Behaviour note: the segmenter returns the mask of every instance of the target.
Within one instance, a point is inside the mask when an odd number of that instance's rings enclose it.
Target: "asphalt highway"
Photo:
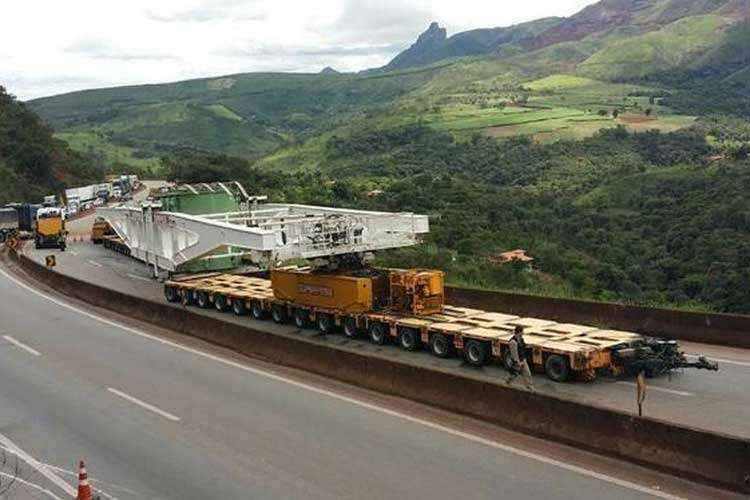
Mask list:
[[[686,369],[671,376],[649,380],[644,410],[646,415],[698,428],[750,438],[750,394],[746,389],[750,384],[750,351],[703,344],[681,343],[688,353],[705,355],[719,362],[720,372]],[[91,244],[79,243],[70,246],[70,251],[63,254],[57,254],[58,271],[87,281],[158,301],[164,302],[161,284],[149,277],[149,271],[142,263]],[[292,335],[308,335],[318,341],[366,350],[386,350],[390,356],[409,362],[438,366],[471,377],[504,379],[508,373],[498,367],[489,366],[479,370],[464,365],[460,359],[440,360],[426,353],[407,353],[394,346],[374,346],[365,340],[351,341],[339,334],[319,338],[313,330],[300,332],[292,326],[277,325],[270,321],[255,321],[247,317],[238,318],[230,314],[192,308],[202,314],[219,315],[225,320],[250,324],[257,329]],[[580,383],[557,384],[542,375],[536,375],[535,384],[538,391],[583,402],[630,412],[636,412],[634,384],[628,380],[602,378],[590,384]],[[30,248],[27,253],[41,263],[48,251],[35,251]]]
[[[642,468],[504,431],[488,425],[303,373],[264,364],[203,343],[86,306],[46,290],[32,287],[5,267],[0,271],[0,498],[68,498],[74,494],[76,460],[86,458],[94,486],[104,498],[244,499],[251,498],[519,498],[731,498],[726,493],[666,476]],[[92,270],[94,275],[107,276],[103,265]],[[67,252],[62,259],[64,269],[72,253]]]

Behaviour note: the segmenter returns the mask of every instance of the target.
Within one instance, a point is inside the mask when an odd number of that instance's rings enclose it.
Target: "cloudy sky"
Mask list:
[[[0,84],[23,100],[82,89],[132,84],[167,82],[199,77],[258,71],[317,72],[327,65],[342,71],[354,71],[383,65],[401,50],[409,46],[431,21],[437,21],[448,29],[449,35],[472,28],[504,26],[548,16],[569,16],[594,0],[200,0],[3,0],[3,13],[0,19]]]

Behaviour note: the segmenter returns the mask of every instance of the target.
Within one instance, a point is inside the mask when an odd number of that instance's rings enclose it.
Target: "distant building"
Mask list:
[[[372,190],[366,193],[367,195],[367,197],[372,198],[376,197],[382,194],[383,192],[383,190],[375,189],[376,190]]]
[[[488,256],[487,259],[489,263],[496,264],[503,264],[515,261],[518,261],[529,264],[534,261],[534,258],[526,254],[526,250],[521,249],[514,250],[498,254]]]

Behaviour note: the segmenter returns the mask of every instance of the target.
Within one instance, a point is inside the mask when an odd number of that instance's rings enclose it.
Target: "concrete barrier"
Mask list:
[[[493,291],[477,290],[454,287],[446,287],[447,302],[453,305],[469,307],[525,316],[541,317],[557,321],[596,325],[674,339],[746,348],[750,348],[750,316],[744,315],[703,313],[569,299],[562,299]]]
[[[621,412],[565,400],[543,394],[529,393],[490,382],[391,359],[381,355],[325,345],[312,339],[290,334],[269,333],[228,322],[173,304],[154,302],[81,281],[47,269],[23,255],[17,255],[16,260],[29,275],[64,294],[110,310],[219,345],[252,357],[258,357],[286,366],[305,370],[373,390],[409,399],[483,420],[522,432],[637,463],[676,475],[745,493],[750,493],[750,440],[691,428],[649,418],[640,418]]]

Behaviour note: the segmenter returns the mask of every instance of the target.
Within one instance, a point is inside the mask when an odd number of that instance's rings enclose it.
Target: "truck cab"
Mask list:
[[[66,235],[64,217],[62,209],[55,207],[43,207],[38,210],[36,216],[36,227],[34,232],[35,244],[35,248],[58,248],[63,251],[66,249]]]

